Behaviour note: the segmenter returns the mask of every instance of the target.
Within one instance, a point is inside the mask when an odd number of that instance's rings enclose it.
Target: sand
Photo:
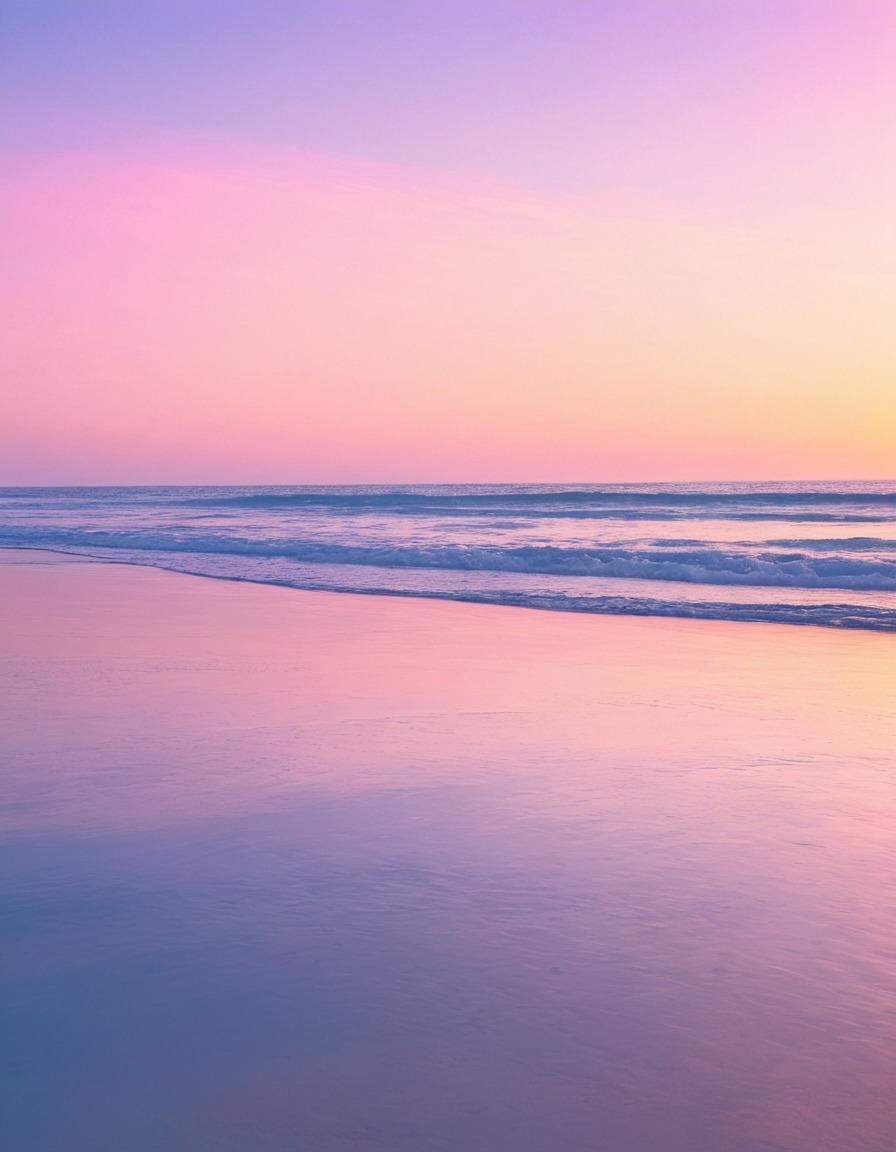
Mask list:
[[[12,1147],[109,1149],[520,1150],[872,1150],[896,1147],[891,1075],[896,1049],[893,638],[876,634],[772,625],[596,617],[406,599],[327,594],[209,580],[40,553],[0,552],[3,885],[15,913],[3,964],[4,1057],[11,1062],[13,1091],[4,1121]]]

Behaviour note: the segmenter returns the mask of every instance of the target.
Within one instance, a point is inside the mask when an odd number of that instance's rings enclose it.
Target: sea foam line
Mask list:
[[[829,554],[722,549],[709,546],[685,549],[647,547],[637,550],[620,547],[566,548],[555,546],[490,547],[454,544],[435,545],[375,546],[298,539],[256,540],[189,530],[178,532],[122,532],[18,528],[7,528],[0,533],[0,543],[20,546],[202,553],[403,569],[413,568],[449,571],[475,571],[656,580],[697,584],[890,592],[896,590],[896,564],[882,556],[857,557],[853,549],[838,554],[833,540]]]

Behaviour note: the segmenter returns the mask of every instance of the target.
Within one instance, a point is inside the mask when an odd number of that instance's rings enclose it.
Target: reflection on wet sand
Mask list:
[[[104,564],[20,563],[0,565],[5,621],[0,668],[4,762],[2,873],[12,915],[3,965],[3,1052],[14,1088],[0,1125],[15,1148],[202,1149],[538,1150],[882,1152],[896,1145],[896,1113],[889,1084],[896,1048],[896,881],[891,842],[896,793],[891,719],[892,640],[886,636],[778,626],[585,617],[466,605],[321,594],[230,584]]]

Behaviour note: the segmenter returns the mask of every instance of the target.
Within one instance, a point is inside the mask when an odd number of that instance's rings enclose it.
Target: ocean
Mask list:
[[[793,623],[896,631],[896,483],[729,483],[707,484],[0,488],[0,545],[50,549],[199,575],[317,590],[414,596],[581,612]]]

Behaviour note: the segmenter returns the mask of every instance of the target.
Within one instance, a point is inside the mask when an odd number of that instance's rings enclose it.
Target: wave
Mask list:
[[[858,552],[877,551],[896,551],[896,539],[884,539],[877,537],[844,537],[835,539],[795,538],[771,539],[767,541],[768,546],[811,551],[854,551]],[[681,540],[672,542],[680,544]]]
[[[702,505],[722,507],[755,506],[807,508],[833,505],[862,506],[896,510],[896,484],[880,482],[862,485],[854,482],[786,485],[736,483],[703,484],[571,485],[502,485],[240,486],[86,487],[56,488],[14,487],[0,488],[0,500],[44,504],[54,501],[107,504],[174,504],[187,507],[260,508],[333,508],[414,509],[535,507],[680,507],[691,510]]]
[[[836,551],[839,542],[831,541],[826,554],[803,551],[748,551],[706,546],[688,548],[603,546],[590,548],[528,545],[509,547],[495,547],[452,544],[374,546],[298,539],[252,540],[229,535],[201,534],[195,530],[175,532],[113,532],[105,530],[56,530],[22,527],[5,529],[0,537],[0,543],[22,546],[197,553],[285,559],[304,562],[402,569],[423,569],[638,579],[714,585],[876,591],[896,591],[896,564],[874,555],[862,557]]]
[[[638,487],[630,488],[548,489],[455,488],[434,490],[368,489],[210,492],[181,498],[187,506],[256,510],[319,509],[352,511],[431,512],[468,515],[513,510],[521,514],[554,515],[623,515],[629,512],[638,517],[656,513],[694,515],[701,508],[712,514],[773,517],[778,519],[788,508],[799,512],[801,520],[807,518],[807,509],[839,506],[847,517],[851,517],[850,509],[871,508],[878,514],[890,510],[896,513],[896,492],[870,489],[767,490],[752,488],[682,490]],[[809,517],[832,518],[831,512],[808,512]]]
[[[822,524],[896,521],[896,489],[893,484],[726,484],[698,485],[509,485],[193,487],[0,489],[0,509],[16,515],[28,510],[44,515],[47,511],[107,514],[111,511],[183,510],[206,518],[265,514],[272,522],[308,513],[332,516],[380,516],[491,519],[512,516],[523,521],[560,519],[638,521],[724,520],[741,521],[797,521]]]
[[[0,490],[0,545],[52,549],[207,576],[336,591],[420,596],[570,611],[768,621],[896,630],[896,539],[896,491],[893,484],[605,485],[109,488]],[[747,526],[746,521],[778,522],[772,527]]]
[[[871,606],[833,603],[825,605],[757,604],[696,601],[687,602],[635,597],[576,597],[562,594],[501,592],[487,593],[463,592],[428,592],[405,591],[376,593],[443,599],[471,603],[479,603],[592,614],[647,616],[655,617],[805,625],[896,632],[896,613],[888,609]],[[347,588],[340,591],[358,592],[363,590]]]
[[[808,600],[786,599],[787,590],[772,591],[773,601],[755,599],[756,589],[739,589],[753,596],[735,601],[727,598],[734,590],[707,599],[708,588],[689,599],[678,586],[671,597],[635,594],[630,590],[605,594],[589,592],[580,596],[569,590],[462,582],[447,587],[423,582],[401,583],[395,569],[368,569],[364,575],[361,567],[297,563],[288,569],[234,563],[234,556],[188,553],[119,553],[96,555],[100,559],[127,564],[146,565],[184,574],[231,581],[282,586],[308,591],[398,596],[578,613],[768,623],[858,629],[896,633],[896,608],[871,601],[864,592],[843,593],[848,602],[819,600],[821,593],[802,593]],[[607,585],[622,589],[626,581],[608,579]]]
[[[553,488],[444,486],[430,489],[369,488],[262,490],[227,492],[220,489],[207,495],[184,498],[189,503],[243,504],[251,505],[284,503],[333,505],[342,503],[378,505],[463,502],[495,504],[518,503],[664,503],[689,505],[704,503],[780,503],[804,505],[822,503],[871,503],[896,504],[896,492],[878,489],[821,488],[769,489],[758,487],[732,487],[716,490],[706,486],[695,490],[655,487]]]

